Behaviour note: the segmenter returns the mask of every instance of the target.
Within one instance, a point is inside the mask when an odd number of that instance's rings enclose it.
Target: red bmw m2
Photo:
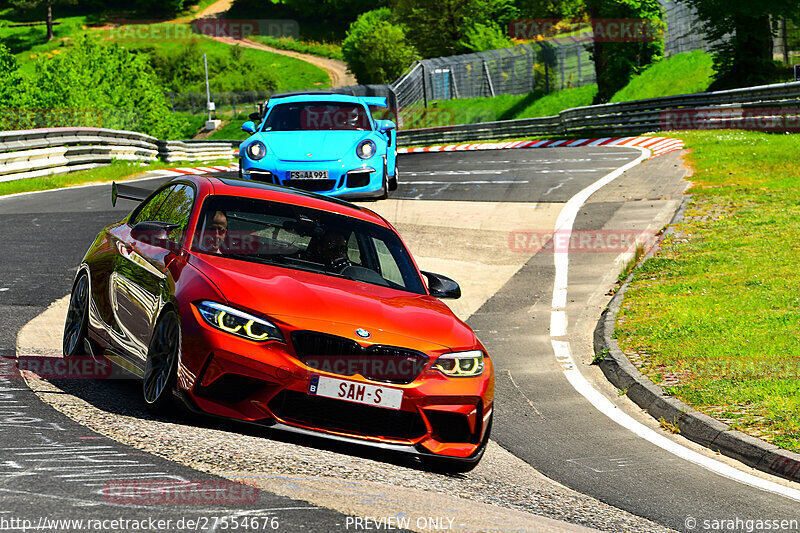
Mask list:
[[[394,227],[373,211],[344,201],[259,182],[212,176],[186,176],[168,182],[151,193],[114,184],[111,195],[141,202],[126,218],[103,229],[88,250],[75,276],[64,333],[64,355],[87,354],[106,358],[142,381],[143,400],[150,410],[173,409],[175,399],[196,412],[269,426],[277,429],[409,453],[438,468],[467,472],[479,462],[489,439],[493,414],[494,374],[491,359],[471,328],[457,318],[439,298],[459,298],[459,284],[444,276],[420,271]]]

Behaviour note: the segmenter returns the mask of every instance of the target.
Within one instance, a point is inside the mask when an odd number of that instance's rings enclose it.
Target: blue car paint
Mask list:
[[[241,143],[239,154],[242,177],[246,179],[265,179],[255,171],[270,172],[273,176],[272,181],[280,185],[292,185],[287,183],[290,171],[327,170],[331,189],[313,191],[319,194],[347,198],[359,198],[380,197],[384,192],[384,171],[388,183],[396,182],[396,129],[393,121],[373,119],[368,106],[386,106],[386,98],[323,94],[304,94],[292,96],[273,98],[267,104],[263,119],[257,126],[251,122],[244,123],[242,130],[252,133],[250,137]],[[366,112],[371,129],[366,131],[350,130],[317,130],[261,131],[269,115],[279,105],[298,102],[332,102],[362,106]],[[347,187],[347,172],[370,169],[368,184],[362,186]],[[367,159],[360,158],[356,153],[357,146],[367,139],[375,143],[375,154]],[[266,147],[266,156],[257,160],[251,159],[247,151],[248,146],[259,141]],[[296,186],[306,186],[295,181]]]

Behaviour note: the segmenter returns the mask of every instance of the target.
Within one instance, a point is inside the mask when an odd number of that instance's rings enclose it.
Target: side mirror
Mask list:
[[[256,129],[255,123],[252,121],[247,121],[241,126],[241,130],[248,133],[253,134],[255,133]]]
[[[457,282],[443,275],[422,271],[422,274],[427,278],[430,295],[439,298],[459,299],[461,295],[461,289]]]
[[[132,238],[140,242],[172,251],[176,252],[180,249],[180,245],[169,239],[169,232],[179,228],[179,225],[170,223],[154,221],[144,221],[138,223],[132,228],[130,233]]]
[[[376,123],[377,129],[382,132],[385,133],[393,129],[396,129],[396,125],[393,121],[389,120],[377,120]]]

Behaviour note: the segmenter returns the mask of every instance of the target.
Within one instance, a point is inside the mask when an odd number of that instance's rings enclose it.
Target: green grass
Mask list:
[[[711,56],[701,50],[679,54],[651,66],[634,78],[611,98],[610,102],[619,102],[701,92],[706,91],[711,84],[714,73]]]
[[[8,28],[13,21],[7,18],[0,19],[0,39],[16,56],[20,64],[20,71],[24,74],[32,72],[35,62],[63,52],[83,35],[88,33],[110,42],[116,42],[130,49],[141,49],[156,48],[168,54],[177,52],[192,40],[196,40],[200,45],[201,53],[207,53],[209,58],[218,57],[227,60],[230,54],[230,45],[216,41],[208,37],[191,33],[190,24],[162,24],[136,25],[110,30],[93,29],[86,25],[90,18],[86,16],[58,17],[62,24],[54,27],[55,40],[46,42],[46,30],[44,26],[25,28]],[[286,91],[328,86],[330,82],[329,76],[323,69],[298,59],[260,50],[243,49],[243,61],[268,67],[274,73],[279,86],[277,90]],[[216,91],[217,80],[211,78],[211,90]],[[0,17],[10,17],[8,11],[0,13]],[[199,86],[185,90],[205,90]],[[259,86],[251,90],[262,90]]]
[[[250,136],[249,134],[241,130],[241,125],[250,119],[245,115],[241,115],[238,117],[233,119],[216,130],[209,138],[209,140],[243,140]]]
[[[692,151],[689,160],[696,173],[691,177],[693,198],[683,223],[676,225],[677,233],[665,240],[658,254],[643,263],[626,295],[617,325],[617,336],[624,351],[639,353],[646,364],[641,370],[658,384],[668,377],[673,384],[666,389],[681,400],[743,431],[800,453],[800,278],[797,274],[800,220],[800,170],[790,155],[800,152],[800,136],[736,131],[701,131],[677,134]]]
[[[110,165],[93,169],[65,174],[54,175],[42,177],[0,182],[0,196],[11,194],[60,188],[98,182],[117,181],[138,177],[141,173],[150,170],[196,165],[198,162],[175,162],[169,163],[159,162],[143,165],[138,163],[123,161],[115,161]],[[203,162],[201,166],[230,164],[231,159],[221,159],[215,161]]]
[[[119,43],[131,49],[145,49],[155,47],[167,54],[179,51],[191,41],[195,41],[199,44],[200,52],[208,55],[209,62],[213,56],[223,61],[229,60],[231,46],[203,35],[192,34],[189,24],[155,24],[151,25],[136,25],[133,31],[127,32],[121,29],[97,32],[110,41]],[[328,87],[331,79],[323,69],[301,60],[261,50],[243,48],[242,53],[242,64],[258,64],[271,70],[278,82],[278,91],[287,91],[318,87]],[[219,85],[218,80],[210,79],[211,91],[219,90],[214,87]],[[147,39],[139,39],[137,35],[146,35]],[[252,87],[251,90],[263,90],[259,87]]]
[[[340,43],[333,43],[325,42],[296,40],[291,37],[275,37],[267,35],[261,36],[250,36],[251,40],[276,48],[314,55],[343,61],[342,49]]]
[[[487,97],[455,100],[433,101],[428,109],[421,108],[407,111],[404,129],[484,122],[557,115],[561,111],[574,107],[590,105],[597,91],[596,84],[583,87],[566,89],[545,95],[534,93],[523,95],[499,95],[495,97]]]

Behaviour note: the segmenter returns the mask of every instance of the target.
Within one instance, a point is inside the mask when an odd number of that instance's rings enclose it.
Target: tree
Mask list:
[[[578,19],[582,17],[585,12],[585,7],[584,0],[516,0],[515,5],[520,13],[521,17],[534,18]]]
[[[45,16],[47,32],[47,40],[50,41],[54,38],[53,21],[53,13],[52,9],[53,3],[70,4],[75,4],[77,0],[10,0],[10,5],[15,8],[25,11],[29,11],[43,7],[45,10]]]
[[[167,105],[163,87],[151,68],[146,54],[135,54],[115,44],[106,46],[84,35],[76,45],[50,59],[38,61],[33,72],[22,85],[26,89],[18,95],[19,107],[31,110],[28,124],[19,124],[23,127],[90,126],[141,131],[160,138],[169,138],[177,129],[177,122]]]
[[[628,83],[632,76],[640,72],[649,65],[663,57],[663,39],[648,41],[637,41],[633,39],[621,42],[607,42],[598,38],[599,31],[595,31],[595,40],[591,46],[591,53],[595,66],[598,88],[598,92],[595,98],[596,103],[608,102],[611,97]],[[620,20],[620,19],[647,20],[651,25],[661,26],[661,8],[658,0],[586,0],[587,13],[592,20],[598,22]]]
[[[352,23],[342,44],[342,52],[350,70],[361,84],[376,83],[389,83],[399,77],[412,62],[419,58],[417,51],[406,41],[406,33],[402,27],[394,23],[391,11],[386,7],[362,14]]]
[[[505,28],[508,22],[518,16],[519,12],[509,0],[441,0],[434,2],[427,0],[396,0],[394,11],[398,18],[407,28],[407,37],[422,55],[426,58],[452,55],[472,51],[464,45],[469,42],[468,33],[486,31],[477,26]]]
[[[694,8],[703,25],[707,40],[712,42],[712,52],[716,73],[715,82],[712,87],[718,89],[757,85],[774,81],[777,71],[772,55],[772,32],[770,17],[786,17],[800,22],[800,2],[796,0],[765,0],[754,2],[747,0],[681,0]]]

